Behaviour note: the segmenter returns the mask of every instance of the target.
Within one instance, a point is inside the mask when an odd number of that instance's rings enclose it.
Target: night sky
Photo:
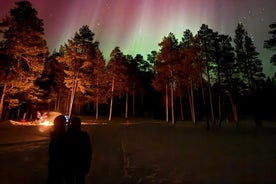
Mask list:
[[[123,53],[132,55],[141,54],[145,56],[153,50],[159,51],[158,43],[171,32],[175,34],[176,38],[180,40],[185,29],[190,29],[195,35],[202,24],[206,24],[212,29],[220,33],[229,35],[233,38],[235,29],[238,23],[242,22],[249,34],[253,39],[264,65],[264,73],[271,76],[276,72],[276,67],[272,67],[269,60],[273,52],[269,51],[263,47],[264,41],[272,36],[268,34],[269,28],[269,24],[276,22],[276,0],[30,0],[33,6],[38,12],[38,17],[43,19],[46,38],[50,51],[57,49],[68,40],[72,38],[82,25],[88,25],[95,34],[95,39],[100,42],[100,47],[107,59],[114,47],[119,46]],[[10,9],[15,7],[16,0],[0,0],[0,18],[7,16]]]

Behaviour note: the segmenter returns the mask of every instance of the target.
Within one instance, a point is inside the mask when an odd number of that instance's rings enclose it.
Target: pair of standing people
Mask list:
[[[66,132],[66,118],[62,115],[55,117],[54,124],[54,129],[50,135],[49,152],[48,175],[48,184],[85,184],[85,175],[89,173],[92,156],[92,148],[89,136],[87,132],[81,131],[81,122],[80,118],[76,117],[72,117]]]

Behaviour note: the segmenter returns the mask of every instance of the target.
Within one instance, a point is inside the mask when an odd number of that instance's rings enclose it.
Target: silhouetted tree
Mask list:
[[[183,35],[181,39],[180,46],[182,48],[187,48],[193,45],[193,43],[194,37],[192,32],[190,31],[192,30],[186,29],[183,33]]]
[[[214,88],[217,94],[217,103],[218,115],[219,125],[221,125],[222,117],[222,113],[226,110],[227,105],[230,105],[232,112],[234,121],[237,122],[238,120],[237,107],[236,109],[235,84],[234,78],[235,70],[235,66],[234,49],[231,43],[232,40],[230,36],[226,35],[218,35],[217,39],[216,48],[216,56],[217,70],[216,75],[217,73],[217,79]],[[228,114],[228,112],[224,112],[224,113]]]
[[[157,53],[158,55],[157,51],[151,51],[151,53],[147,55],[147,60],[149,64],[149,69],[148,70],[152,72],[154,72],[154,66],[157,60]]]
[[[148,69],[147,62],[144,60],[142,55],[138,54],[134,57],[136,58],[133,58],[130,56],[127,57],[127,62],[128,62],[127,66],[129,79],[130,91],[130,92],[132,95],[132,115],[135,116],[136,114],[136,94],[141,94],[141,97],[143,97],[145,90],[141,82],[141,73],[145,73]],[[125,116],[127,119],[127,112]]]
[[[160,115],[160,111],[159,113],[160,108],[161,100],[159,99],[160,95],[153,87],[152,84],[152,80],[154,76],[154,66],[157,60],[157,51],[152,51],[148,54],[147,55],[146,61],[150,64],[146,66],[150,67],[145,71],[138,69],[140,70],[139,77],[143,86],[145,90],[145,92],[143,96],[141,98],[141,114],[146,115],[155,116]],[[155,107],[157,106],[158,108]]]
[[[271,38],[267,40],[265,40],[264,45],[265,48],[275,51],[276,49],[276,22],[269,25],[269,26],[271,30],[270,29],[269,34],[271,34]],[[270,62],[274,64],[275,66],[276,64],[276,54],[274,54],[271,58]]]
[[[254,91],[257,87],[258,86],[260,81],[263,81],[265,76],[262,71],[262,63],[260,59],[258,59],[258,57],[259,53],[257,52],[253,42],[251,38],[249,37],[247,32],[244,28],[243,24],[239,23],[235,31],[235,40],[234,38],[235,46],[236,58],[238,70],[242,81],[243,81],[244,87],[244,91],[249,93]]]
[[[205,108],[207,119],[207,130],[209,126],[209,112],[211,116],[211,120],[214,124],[214,118],[213,101],[212,86],[212,82],[211,80],[214,76],[214,67],[216,66],[214,62],[214,44],[217,33],[208,27],[208,25],[202,24],[199,31],[198,31],[196,36],[198,44],[199,44],[200,54],[201,59],[203,62],[202,66],[204,66],[203,78],[207,79],[207,83],[209,102],[209,108],[206,102],[205,103]]]
[[[240,79],[240,92],[245,98],[247,107],[244,107],[256,115],[260,111],[257,109],[261,108],[253,101],[256,100],[256,96],[260,91],[263,85],[265,76],[262,71],[262,62],[258,57],[259,53],[257,52],[253,42],[249,36],[242,23],[239,23],[235,31],[235,40],[234,38],[235,46],[236,57],[237,71],[237,75]],[[262,97],[258,97],[258,99],[260,98]]]

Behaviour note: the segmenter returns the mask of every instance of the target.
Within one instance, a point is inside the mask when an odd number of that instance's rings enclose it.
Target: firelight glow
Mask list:
[[[97,0],[30,0],[33,6],[38,12],[38,17],[44,20],[45,35],[50,51],[57,49],[68,40],[72,38],[82,25],[88,25],[95,34],[95,39],[100,42],[100,47],[107,60],[112,50],[118,45],[123,53],[132,55],[141,54],[145,57],[153,50],[159,51],[158,43],[171,32],[175,34],[176,38],[180,40],[185,30],[190,29],[195,35],[202,24],[206,24],[217,33],[230,35],[233,39],[235,29],[238,23],[242,22],[249,34],[253,39],[264,65],[264,72],[268,75],[275,74],[275,68],[268,62],[273,53],[263,47],[264,40],[268,39],[272,36],[268,34],[269,28],[269,24],[276,22],[275,0],[198,0]],[[14,7],[17,0],[0,0],[0,8],[1,6],[0,19],[7,15],[9,10]]]

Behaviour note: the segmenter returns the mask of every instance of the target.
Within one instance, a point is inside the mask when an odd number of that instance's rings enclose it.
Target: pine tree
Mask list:
[[[147,75],[148,72],[150,72],[151,66],[149,62],[145,61],[142,55],[138,54],[133,58],[131,57],[133,56],[127,56],[127,61],[128,65],[127,66],[128,70],[129,82],[130,88],[130,92],[132,95],[132,115],[135,116],[136,112],[136,98],[141,97],[141,101],[143,104],[143,97],[145,93],[145,86],[142,82],[142,77]]]
[[[245,92],[249,93],[254,92],[260,84],[260,82],[264,80],[265,76],[262,71],[262,61],[258,58],[259,54],[256,50],[256,48],[252,40],[249,36],[242,23],[239,23],[235,31],[235,36],[234,41],[235,45],[236,59],[237,69],[240,80],[243,85],[242,91],[243,93]]]
[[[61,56],[57,57],[57,60],[64,65],[65,78],[64,82],[66,87],[71,91],[70,97],[70,101],[68,111],[69,116],[71,116],[73,106],[76,95],[78,92],[82,96],[81,94],[86,94],[91,86],[91,80],[90,76],[92,72],[93,68],[93,60],[96,54],[96,50],[98,45],[98,43],[93,40],[94,33],[90,30],[88,26],[82,26],[79,30],[79,32],[76,32],[74,38],[68,40],[67,44],[61,46]]]
[[[183,94],[188,94],[188,96],[190,107],[190,111],[193,124],[194,123],[196,123],[195,112],[194,94],[194,90],[200,85],[202,70],[199,54],[198,55],[199,50],[197,46],[195,38],[190,30],[185,30],[183,34],[182,40],[180,43],[181,67],[177,67],[178,72],[178,86],[176,89],[176,95],[179,97],[180,101],[180,108],[182,119],[183,120],[184,119],[183,114],[182,103],[181,98],[185,95]]]
[[[270,29],[269,34],[271,34],[271,38],[265,41],[264,46],[265,48],[275,51],[276,49],[276,22],[269,25],[269,26],[271,30]],[[276,52],[271,58],[271,63],[273,63],[276,67]]]
[[[40,76],[43,70],[45,59],[48,54],[48,50],[46,42],[44,38],[44,34],[43,21],[37,17],[37,12],[29,1],[24,0],[15,3],[16,7],[10,10],[9,16],[5,17],[0,24],[0,28],[3,35],[3,41],[1,41],[2,52],[6,55],[7,60],[9,68],[9,71],[5,78],[1,83],[4,87],[5,90],[2,91],[2,95],[1,99],[4,99],[5,97],[12,98],[19,98],[19,92],[21,96],[24,92],[31,102],[39,101],[39,98],[33,90],[37,87],[35,87],[35,82]],[[0,109],[0,118],[1,114],[4,100],[1,100]],[[31,93],[35,94],[32,96],[27,96]]]
[[[128,75],[126,58],[122,52],[121,51],[119,47],[115,47],[111,53],[110,55],[110,59],[107,65],[107,70],[109,78],[109,80],[108,78],[110,89],[109,87],[108,94],[110,98],[110,106],[109,117],[109,121],[111,121],[112,117],[113,105],[114,97],[120,97],[127,94],[129,90],[129,80]]]
[[[260,122],[259,121],[259,112],[260,112],[259,108],[261,108],[258,101],[260,101],[262,97],[258,95],[263,85],[265,76],[262,71],[262,61],[258,58],[259,54],[256,49],[252,40],[249,36],[242,23],[239,23],[235,31],[235,38],[234,38],[236,57],[236,70],[237,74],[235,78],[237,86],[240,88],[238,91],[242,97],[246,105],[243,109],[246,110],[255,116],[257,120],[255,124],[259,126]]]
[[[174,118],[174,90],[177,85],[177,80],[176,82],[177,76],[177,70],[179,63],[180,65],[178,46],[178,42],[173,33],[169,33],[168,37],[164,37],[161,43],[159,43],[160,49],[160,51],[157,56],[157,62],[156,62],[154,67],[155,75],[152,84],[154,88],[158,91],[160,91],[165,94],[166,114],[166,122],[170,121],[169,120],[169,92],[168,90],[170,89],[170,101],[172,124],[174,124],[175,123]]]
[[[232,39],[230,36],[226,35],[218,35],[217,40],[218,47],[216,51],[217,53],[217,81],[214,87],[216,90],[218,97],[217,95],[218,113],[218,119],[220,124],[222,120],[222,116],[223,110],[224,112],[226,108],[224,108],[226,105],[230,105],[231,107],[234,121],[237,122],[238,118],[236,106],[236,99],[237,97],[235,93],[236,89],[235,80],[234,81],[235,68],[234,48],[231,44]],[[224,107],[223,106],[222,104],[224,104]]]
[[[99,104],[102,104],[107,103],[107,86],[108,82],[107,73],[105,65],[105,60],[101,51],[98,49],[96,53],[96,56],[93,61],[93,74],[91,74],[92,79],[90,80],[94,81],[92,83],[91,89],[90,87],[91,93],[90,98],[92,98],[92,100],[95,104],[96,110],[96,120],[98,120],[99,114]]]
[[[206,25],[202,24],[199,31],[197,33],[196,38],[198,43],[198,47],[200,50],[200,56],[203,63],[200,65],[204,67],[203,78],[207,79],[208,94],[209,100],[209,107],[206,102],[205,107],[205,108],[207,119],[207,129],[209,129],[209,111],[211,116],[211,121],[214,122],[214,113],[213,102],[212,85],[213,81],[212,80],[214,77],[214,67],[216,67],[214,55],[214,48],[215,38],[218,34],[215,32]]]
[[[61,56],[61,53],[55,52],[51,55],[51,56],[47,58],[45,65],[45,66],[42,77],[46,84],[48,91],[47,97],[50,101],[50,102],[54,103],[54,110],[60,112],[67,113],[68,111],[68,107],[67,102],[69,91],[65,86],[64,81],[65,74],[64,69],[65,65],[57,61],[57,57]]]

